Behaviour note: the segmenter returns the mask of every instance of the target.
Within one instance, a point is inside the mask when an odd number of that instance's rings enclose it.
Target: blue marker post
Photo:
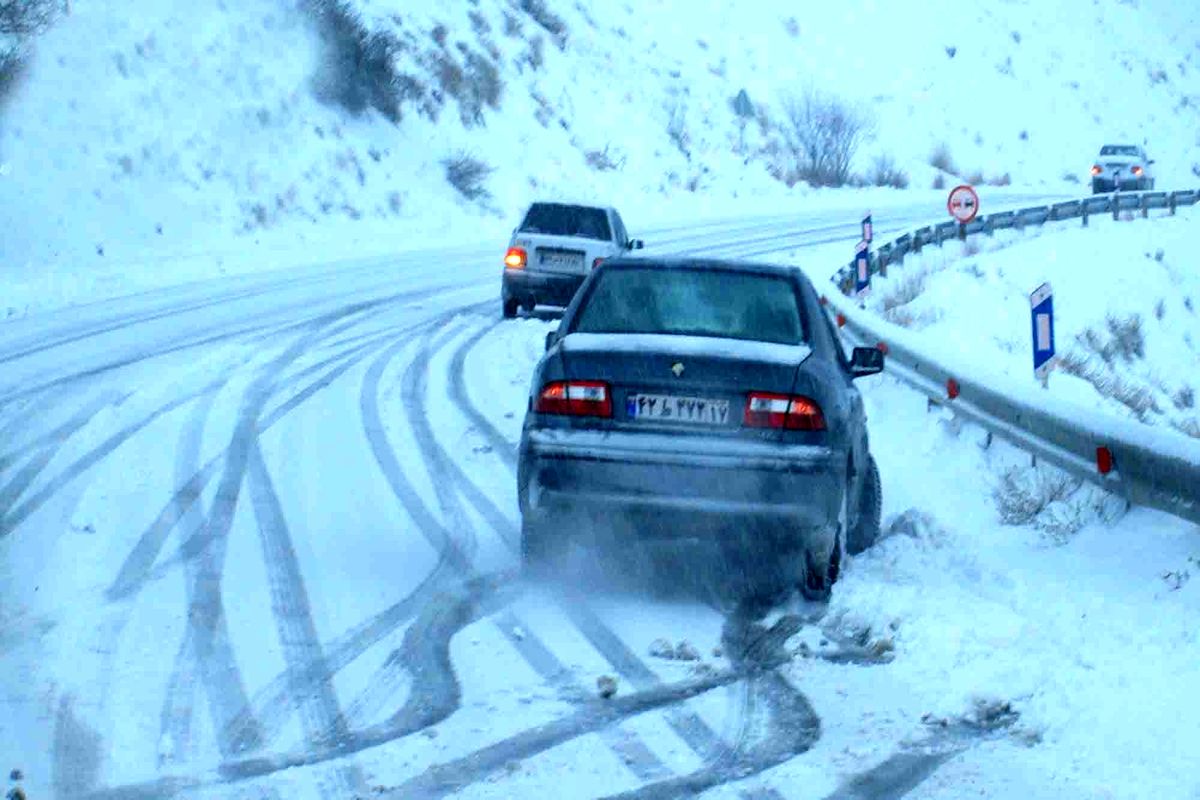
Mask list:
[[[1048,374],[1053,367],[1055,356],[1053,309],[1053,295],[1050,283],[1044,283],[1030,295],[1033,356],[1034,373],[1044,388],[1048,388]]]
[[[869,293],[870,285],[870,267],[869,245],[867,241],[863,240],[856,245],[855,268],[855,287],[856,295],[860,300]]]

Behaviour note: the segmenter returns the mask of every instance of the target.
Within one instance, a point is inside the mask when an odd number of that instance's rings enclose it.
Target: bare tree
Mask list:
[[[0,0],[0,33],[22,37],[39,34],[51,24],[55,16],[63,7],[63,0]]]
[[[799,177],[814,185],[823,186],[843,186],[849,178],[852,161],[859,147],[869,136],[871,125],[866,114],[848,105],[838,98],[827,95],[814,89],[810,89],[798,97],[787,97],[783,103],[784,120],[782,127],[784,141],[794,160]]]

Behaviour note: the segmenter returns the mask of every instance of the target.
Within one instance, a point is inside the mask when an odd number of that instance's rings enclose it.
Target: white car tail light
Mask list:
[[[607,383],[596,381],[557,381],[544,384],[535,402],[535,411],[539,413],[578,416],[612,417],[612,401],[610,388]]]
[[[803,396],[755,392],[748,395],[744,417],[744,425],[748,427],[814,431],[825,430],[826,426],[822,411],[817,403],[810,398]]]

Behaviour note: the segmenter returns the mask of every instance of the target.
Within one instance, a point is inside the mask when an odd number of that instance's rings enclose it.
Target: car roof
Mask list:
[[[797,267],[740,260],[696,257],[639,257],[619,257],[604,261],[598,269],[607,270],[630,268],[686,269],[740,272],[774,277],[805,280],[803,274]]]
[[[613,207],[599,203],[558,199],[556,200],[536,200],[531,202],[529,207],[540,205],[545,205],[571,207],[577,207],[610,211],[616,211]]]

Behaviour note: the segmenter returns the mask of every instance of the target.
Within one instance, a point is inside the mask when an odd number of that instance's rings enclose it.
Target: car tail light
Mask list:
[[[523,248],[515,247],[509,247],[504,258],[504,263],[507,268],[516,269],[521,269],[525,267],[527,263],[527,253]]]
[[[555,381],[544,385],[537,398],[534,409],[538,413],[578,416],[591,416],[612,418],[612,401],[610,388],[607,383],[595,381]]]
[[[598,257],[593,260],[592,267],[594,269],[598,267],[605,259],[602,257]]]
[[[1133,166],[1131,171],[1135,176],[1139,176],[1143,174],[1143,168],[1140,166]]]
[[[1091,174],[1094,176],[1101,174],[1104,171],[1100,165],[1093,165],[1091,169]]]
[[[744,417],[744,425],[748,427],[814,431],[824,430],[826,426],[822,412],[818,404],[808,397],[755,392],[748,395]]]

